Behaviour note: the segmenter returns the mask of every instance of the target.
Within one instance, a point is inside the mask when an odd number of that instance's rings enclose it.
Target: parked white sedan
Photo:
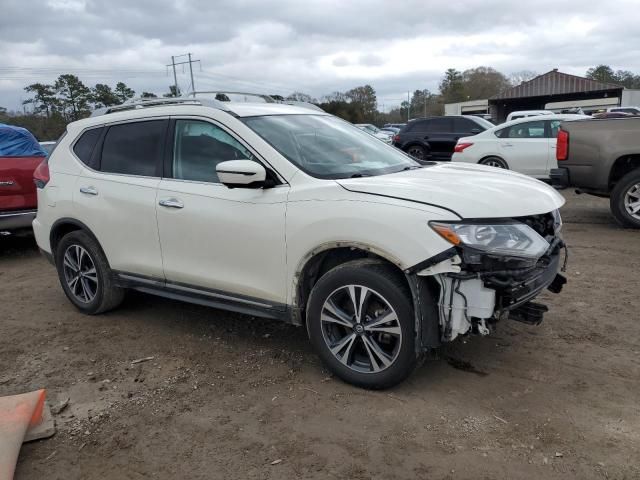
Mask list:
[[[589,118],[583,115],[561,114],[524,118],[501,124],[471,137],[459,138],[451,160],[455,162],[477,163],[511,170],[542,179],[548,179],[551,168],[557,168],[555,152],[556,144],[556,138],[561,122]]]

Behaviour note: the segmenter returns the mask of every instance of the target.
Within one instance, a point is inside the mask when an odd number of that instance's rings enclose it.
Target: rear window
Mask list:
[[[103,172],[142,176],[158,176],[159,168],[167,124],[168,120],[151,120],[153,121],[134,122],[110,126],[107,132],[103,144],[100,168]]]
[[[96,165],[91,164],[92,155],[95,147],[103,131],[103,127],[100,127],[87,130],[81,135],[74,145],[73,150],[76,156],[86,165],[95,169]]]

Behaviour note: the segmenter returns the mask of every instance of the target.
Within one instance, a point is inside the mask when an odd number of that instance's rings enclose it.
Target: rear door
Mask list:
[[[156,217],[156,197],[161,171],[168,119],[155,118],[114,124],[101,128],[97,131],[86,130],[73,145],[73,153],[86,165],[77,179],[74,194],[74,203],[77,218],[88,226],[97,238],[114,270],[161,279],[163,275],[162,262]],[[94,137],[99,137],[93,146]]]
[[[516,124],[498,131],[501,155],[507,161],[509,168],[515,171],[536,177],[544,178],[547,173],[549,157],[549,141],[547,129],[548,121],[540,120],[533,120]]]
[[[462,135],[457,136],[454,131],[453,118],[440,117],[431,119],[429,123],[429,130],[424,138],[431,147],[431,155],[434,160],[450,160],[457,141]]]

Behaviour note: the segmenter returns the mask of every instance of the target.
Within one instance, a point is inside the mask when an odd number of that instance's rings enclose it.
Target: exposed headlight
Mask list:
[[[482,252],[503,256],[510,256],[536,259],[542,256],[549,248],[549,243],[530,227],[521,223],[486,224],[448,223],[442,222],[430,222],[430,227],[449,242],[455,245],[471,247]]]

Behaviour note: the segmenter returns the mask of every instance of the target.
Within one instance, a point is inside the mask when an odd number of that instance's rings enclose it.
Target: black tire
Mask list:
[[[492,166],[496,168],[509,169],[507,163],[501,158],[496,156],[493,156],[482,159],[479,163],[488,166]]]
[[[105,255],[98,243],[89,235],[82,231],[74,231],[62,237],[57,246],[55,252],[55,262],[60,282],[67,297],[81,312],[91,315],[102,313],[117,307],[122,301],[124,297],[124,290],[115,285],[112,273]],[[65,262],[65,256],[68,252],[71,258],[80,249],[85,251],[79,255],[80,263],[74,260]],[[73,282],[74,277],[76,281],[73,292],[69,282]],[[91,264],[95,270],[95,275],[89,273]],[[80,278],[79,273],[84,267],[83,278]],[[74,268],[79,264],[81,268]]]
[[[611,193],[610,200],[610,208],[614,217],[622,226],[634,228],[640,228],[640,210],[634,214],[626,209],[629,202],[635,203],[634,199],[637,198],[637,192],[640,191],[640,169],[636,169],[627,174],[621,179],[617,183]]]
[[[426,148],[422,146],[418,145],[412,145],[407,147],[405,151],[411,156],[416,159],[420,161],[426,161],[428,156],[428,152]]]
[[[375,389],[389,388],[404,380],[414,369],[417,362],[415,347],[415,323],[413,306],[410,292],[402,275],[392,267],[378,261],[365,259],[347,262],[334,268],[322,276],[314,286],[307,304],[307,329],[310,340],[315,350],[325,364],[333,373],[344,381],[360,387]],[[355,320],[355,313],[351,316],[353,324],[352,328],[326,321],[327,315],[326,307],[330,299],[335,299],[344,294],[346,304],[353,306],[360,301],[350,303],[349,285],[359,289],[361,299],[363,291],[369,294],[364,296],[363,321],[359,328]],[[348,344],[342,355],[345,364],[331,351],[329,344],[338,345],[349,336],[354,336],[353,345]],[[394,318],[388,323],[375,325],[375,321],[384,318]],[[365,328],[385,329],[389,332],[365,331]],[[342,332],[334,342],[333,334],[334,328]],[[375,317],[371,317],[364,312],[374,313]],[[401,332],[399,336],[390,330]],[[356,327],[364,331],[357,332]],[[345,308],[341,313],[348,313]]]

